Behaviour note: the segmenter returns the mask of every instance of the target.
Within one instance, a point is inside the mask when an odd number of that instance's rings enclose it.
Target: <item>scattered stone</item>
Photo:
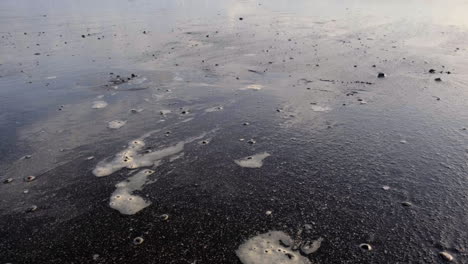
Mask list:
[[[439,77],[434,79],[436,82],[440,82],[443,80]]]
[[[251,139],[247,142],[252,145],[256,143],[257,142],[253,139]]]
[[[265,214],[268,216],[270,216],[272,213],[272,211],[268,210],[268,212],[267,210]]]
[[[90,156],[85,159],[87,160],[93,160],[94,158],[94,156]]]
[[[454,259],[452,255],[445,251],[440,252],[439,254],[443,260],[444,259],[446,261],[453,261],[453,259]]]
[[[35,205],[31,205],[26,211],[26,212],[30,213],[28,212],[33,212],[37,210],[38,208],[39,207]]]
[[[81,35],[82,39],[83,38],[87,37],[85,35]]]
[[[130,109],[130,112],[134,114],[135,114],[139,113],[143,111],[143,109]]]
[[[250,123],[246,122],[244,122],[243,125],[246,126],[250,125]]]
[[[386,74],[381,72],[379,73],[378,74],[378,78],[385,78],[386,76]]]
[[[169,219],[169,215],[167,214],[162,214],[160,217],[161,220],[166,221]]]
[[[141,237],[135,237],[133,240],[133,244],[135,245],[139,245],[143,243],[144,241],[145,240]]]
[[[35,180],[36,178],[37,177],[30,175],[32,176],[27,176],[24,180],[27,182],[31,182]]]
[[[435,69],[431,69],[430,68],[429,73],[433,74],[437,71]]]
[[[22,158],[24,159],[28,159],[32,158],[32,155],[26,155]]]
[[[13,178],[8,178],[4,180],[3,183],[6,184],[11,183],[13,180]]]
[[[243,20],[243,17],[239,17],[239,20]]]
[[[360,248],[364,250],[370,251],[372,250],[372,246],[371,245],[366,243],[363,243],[359,245]]]
[[[303,242],[300,248],[300,250],[303,254],[308,255],[309,255],[317,251],[321,246],[323,239],[321,236],[320,238],[314,241],[310,242],[309,241]]]
[[[403,205],[401,206],[408,207],[412,206],[412,203],[407,201],[405,201],[401,203]]]
[[[381,188],[384,190],[390,190],[390,187],[386,185],[385,185]]]

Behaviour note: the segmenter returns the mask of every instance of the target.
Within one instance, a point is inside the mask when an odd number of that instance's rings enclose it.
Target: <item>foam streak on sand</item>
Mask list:
[[[139,139],[133,140],[129,143],[127,148],[120,152],[110,161],[104,160],[98,163],[95,169],[92,171],[94,175],[100,177],[109,175],[124,168],[133,169],[152,166],[162,159],[180,153],[183,149],[185,144],[203,138],[205,133],[197,137],[190,138],[184,141],[178,142],[177,144],[155,151],[142,153],[145,143],[143,140],[154,132],[152,132],[147,134]]]
[[[264,86],[259,84],[250,84],[252,85],[248,85],[242,88],[239,89],[241,90],[255,90],[257,91],[263,89]]]
[[[148,180],[148,176],[152,175],[154,172],[153,170],[145,169],[140,171],[131,177],[126,180],[121,182],[116,185],[116,189],[111,196],[109,204],[112,209],[118,210],[122,214],[128,215],[132,215],[151,205],[151,202],[145,200],[141,197],[133,194],[133,192],[137,190],[141,190]]]
[[[286,233],[279,231],[270,231],[270,232],[259,235],[249,239],[239,247],[236,254],[243,264],[260,264],[264,263],[273,264],[311,264],[310,260],[302,255],[298,252],[292,250],[293,240]]]
[[[268,157],[271,156],[269,153],[265,152],[254,155],[246,157],[238,160],[235,160],[235,163],[242,167],[251,168],[259,168],[263,166],[263,160]]]

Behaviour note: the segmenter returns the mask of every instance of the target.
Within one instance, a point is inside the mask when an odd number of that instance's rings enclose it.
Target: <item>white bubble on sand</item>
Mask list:
[[[132,193],[137,190],[142,190],[142,187],[146,184],[148,180],[148,176],[152,175],[154,172],[153,170],[145,169],[140,171],[126,180],[116,184],[116,190],[112,194],[110,199],[109,206],[114,209],[119,211],[122,214],[128,215],[132,215],[151,205],[151,202],[146,200],[139,196]]]
[[[58,77],[56,76],[50,76],[45,78],[48,80],[56,79]]]
[[[114,120],[109,122],[108,123],[108,128],[113,129],[118,129],[122,127],[126,124],[127,121],[119,120]]]
[[[108,103],[104,101],[94,101],[92,107],[92,108],[97,109],[101,109],[107,107]]]
[[[264,263],[273,264],[311,264],[310,260],[302,255],[297,251],[293,251],[291,247],[293,240],[286,233],[279,231],[271,231],[251,238],[242,244],[236,251],[236,254],[243,264],[260,264]]]
[[[263,89],[264,86],[259,84],[250,84],[252,85],[248,85],[240,89],[241,90],[259,90]]]
[[[311,107],[312,111],[319,112],[323,112],[330,111],[331,109],[331,108],[326,106],[312,105]]]
[[[269,153],[265,152],[257,154],[250,156],[237,160],[235,160],[235,163],[242,167],[249,168],[259,168],[263,166],[263,160],[268,157],[271,156]]]
[[[162,115],[166,115],[172,112],[170,111],[172,110],[160,110],[160,114]]]

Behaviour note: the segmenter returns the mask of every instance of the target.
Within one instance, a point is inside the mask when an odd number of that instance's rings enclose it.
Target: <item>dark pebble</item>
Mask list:
[[[405,201],[401,203],[403,205],[401,206],[408,207],[412,206],[412,203],[410,202]]]
[[[13,178],[8,178],[3,181],[4,184],[11,183],[13,180]]]
[[[36,178],[37,177],[30,175],[32,176],[27,176],[24,180],[27,182],[31,182],[35,180]]]
[[[372,250],[372,246],[371,245],[366,243],[363,243],[359,245],[360,248],[364,250],[370,251]]]
[[[38,208],[38,206],[34,205],[31,206],[25,211],[29,213],[29,212],[33,212],[37,210]]]
[[[141,237],[135,237],[133,241],[133,242],[135,245],[139,245],[143,243],[144,241],[145,240]]]

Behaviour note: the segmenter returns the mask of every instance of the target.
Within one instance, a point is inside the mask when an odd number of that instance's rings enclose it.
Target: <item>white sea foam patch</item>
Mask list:
[[[236,254],[243,264],[261,264],[265,263],[272,264],[311,264],[310,260],[302,255],[297,251],[292,251],[292,246],[295,241],[285,233],[280,231],[271,231],[251,238],[244,243],[236,250]]]
[[[104,101],[94,101],[92,107],[92,108],[97,109],[99,109],[104,108],[108,106],[108,103]]]
[[[174,155],[182,151],[184,146],[185,142],[180,142],[172,146],[155,151],[147,153],[140,153],[145,145],[143,140],[138,139],[130,142],[128,147],[121,152],[117,153],[113,160],[108,162],[104,160],[98,163],[96,167],[93,171],[93,174],[98,177],[107,176],[123,168],[136,169],[136,168],[152,166],[158,161],[164,158],[169,156]]]
[[[205,109],[205,112],[214,112],[221,111],[223,110],[223,106],[216,106],[214,107],[210,107],[212,108]]]
[[[263,160],[268,157],[271,156],[269,153],[265,152],[257,154],[250,156],[237,160],[235,160],[235,163],[242,167],[251,168],[259,168],[263,166]]]
[[[123,168],[134,169],[145,167],[153,166],[158,163],[162,159],[180,153],[183,149],[185,144],[198,140],[204,137],[206,132],[199,136],[190,138],[184,141],[178,142],[177,144],[155,151],[143,151],[145,144],[144,139],[154,133],[156,131],[148,133],[139,139],[132,140],[124,150],[116,154],[114,158],[110,161],[106,160],[100,161],[92,172],[97,177],[107,176]]]
[[[154,171],[149,169],[145,169],[140,171],[126,180],[116,184],[116,190],[112,194],[110,199],[109,206],[114,209],[119,211],[122,214],[128,215],[132,215],[151,205],[151,202],[146,200],[139,196],[132,193],[137,190],[142,190],[143,186],[148,182],[148,177],[154,173]]]
[[[264,88],[264,86],[259,84],[250,84],[252,85],[248,85],[242,88],[239,89],[241,90],[260,90]]]
[[[312,105],[311,107],[312,111],[319,112],[323,112],[330,111],[331,109],[331,108],[326,106]]]
[[[108,123],[108,127],[112,129],[118,129],[122,127],[126,124],[127,121],[119,120],[114,120],[109,122]]]

